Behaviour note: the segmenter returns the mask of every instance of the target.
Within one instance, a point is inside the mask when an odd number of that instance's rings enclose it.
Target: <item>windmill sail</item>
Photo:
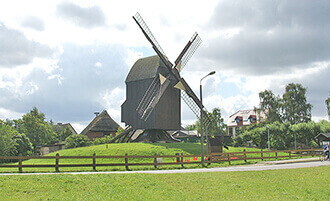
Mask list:
[[[142,18],[139,13],[135,13],[137,14],[133,16],[133,18],[136,22],[142,31],[145,36],[152,45],[153,48],[167,67],[171,68],[173,65],[168,59],[165,53],[150,30],[149,28]]]
[[[177,68],[178,72],[181,72],[196,50],[200,45],[202,41],[200,37],[198,35],[196,31],[194,34],[188,42],[178,57],[175,62],[175,68]]]
[[[168,77],[166,77],[162,76],[159,72],[159,76],[156,76],[147,90],[140,102],[136,110],[140,116],[144,121],[147,120],[151,113],[154,108],[158,102],[162,95],[164,93],[170,82]]]
[[[168,86],[170,81],[170,76],[173,76],[178,82],[174,87],[181,89],[182,93],[184,94],[182,97],[183,99],[195,114],[199,118],[202,109],[203,118],[208,122],[212,122],[208,116],[205,108],[192,90],[183,78],[181,78],[179,72],[181,72],[187,63],[201,43],[202,41],[196,32],[188,42],[178,57],[175,62],[175,66],[176,67],[172,68],[173,64],[169,61],[166,55],[139,13],[136,13],[133,17],[145,36],[151,44],[153,48],[156,52],[167,68],[169,72],[165,79],[164,83],[160,83],[162,78],[156,76],[141,100],[136,110],[138,112],[142,119],[146,120],[149,116]]]

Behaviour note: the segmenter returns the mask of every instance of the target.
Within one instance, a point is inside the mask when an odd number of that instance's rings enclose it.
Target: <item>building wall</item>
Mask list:
[[[96,138],[101,138],[106,136],[110,136],[114,137],[116,135],[116,131],[112,131],[110,132],[88,132],[87,134],[87,138],[88,136],[89,140],[93,140],[92,141]]]
[[[56,151],[65,149],[66,147],[64,144],[62,145],[57,145],[42,147],[40,149],[41,155],[45,155]]]

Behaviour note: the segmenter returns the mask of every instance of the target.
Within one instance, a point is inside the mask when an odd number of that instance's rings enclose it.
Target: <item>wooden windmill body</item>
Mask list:
[[[158,56],[158,55],[140,59],[132,67],[125,81],[126,85],[126,100],[122,106],[121,120],[135,129],[149,129],[172,130],[178,130],[181,126],[181,107],[180,90],[173,87],[173,84],[165,89],[164,94],[160,98],[158,102],[146,120],[142,120],[136,109],[138,106],[149,87],[152,83],[156,76],[160,74],[165,77],[166,77],[168,73],[164,64]]]

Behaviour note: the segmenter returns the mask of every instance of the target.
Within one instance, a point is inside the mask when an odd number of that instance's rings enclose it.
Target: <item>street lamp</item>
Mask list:
[[[269,126],[267,126],[268,132],[268,151],[270,151],[270,142],[269,130]],[[269,158],[270,156],[270,152],[269,153]]]
[[[203,127],[203,109],[202,107],[200,116],[201,120],[200,119],[201,127],[201,158],[202,166],[204,166],[204,144]],[[203,108],[202,99],[202,80],[206,78],[208,76],[212,75],[216,73],[217,72],[213,71],[209,73],[200,80],[200,101]]]

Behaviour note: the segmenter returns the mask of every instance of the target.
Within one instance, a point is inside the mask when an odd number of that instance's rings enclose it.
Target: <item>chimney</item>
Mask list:
[[[96,116],[96,117],[101,113],[97,112],[94,112],[94,113]]]

